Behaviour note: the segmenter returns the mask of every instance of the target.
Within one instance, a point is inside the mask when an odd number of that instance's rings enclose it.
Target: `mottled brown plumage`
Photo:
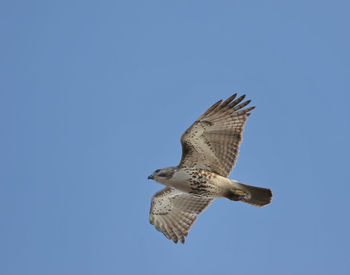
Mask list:
[[[223,102],[220,100],[212,106],[182,135],[181,140],[183,152],[181,161],[178,167],[190,167],[210,171],[225,177],[229,175],[235,163],[237,158],[242,137],[243,128],[250,113],[248,113],[256,107],[251,107],[246,109],[240,110],[250,103],[250,100],[241,103],[245,96],[244,95],[234,100],[237,94],[235,94]]]
[[[220,100],[209,108],[181,137],[182,149],[182,157],[180,163],[177,167],[170,167],[156,170],[149,178],[168,186],[153,196],[150,211],[150,222],[168,238],[176,242],[184,242],[190,228],[200,213],[216,198],[223,197],[236,201],[242,201],[257,206],[262,206],[271,202],[272,194],[269,189],[245,185],[227,178],[235,164],[239,151],[244,125],[254,107],[245,108],[251,101],[244,101],[245,95],[236,99],[236,93],[223,102]]]
[[[180,240],[183,244],[190,228],[197,219],[196,215],[201,213],[210,204],[213,199],[211,198],[196,196],[182,192],[170,187],[166,187],[154,195],[152,199],[151,208],[150,222],[168,238],[172,240],[176,243]]]

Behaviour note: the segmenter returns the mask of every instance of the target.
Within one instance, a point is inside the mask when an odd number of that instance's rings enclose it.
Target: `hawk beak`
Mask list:
[[[153,175],[149,175],[151,176],[148,176],[148,179],[154,179]]]

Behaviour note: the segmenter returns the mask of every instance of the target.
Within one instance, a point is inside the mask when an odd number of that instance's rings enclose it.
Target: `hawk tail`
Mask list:
[[[273,196],[271,190],[267,188],[264,188],[247,185],[233,181],[232,182],[235,188],[230,188],[225,197],[229,198],[230,200],[241,201],[245,202],[252,205],[261,207],[262,206],[269,204],[271,201]]]

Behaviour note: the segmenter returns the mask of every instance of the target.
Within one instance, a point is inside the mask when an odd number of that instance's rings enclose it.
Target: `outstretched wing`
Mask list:
[[[239,152],[239,148],[242,138],[243,129],[250,112],[254,107],[242,109],[250,103],[250,100],[242,102],[246,95],[244,95],[234,100],[237,94],[235,94],[223,102],[220,100],[208,109],[181,137],[182,149],[182,158],[179,167],[187,167],[207,170],[218,174],[225,177],[229,175],[235,163]]]
[[[166,187],[154,195],[152,199],[150,213],[149,217],[150,223],[154,225],[158,231],[162,232],[167,238],[173,240],[176,244],[180,239],[180,242],[184,243],[189,230],[197,218],[196,214],[200,214],[212,202],[213,198],[201,197],[179,191],[173,188]]]

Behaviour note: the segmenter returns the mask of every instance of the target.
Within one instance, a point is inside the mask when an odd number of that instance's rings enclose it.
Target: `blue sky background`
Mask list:
[[[350,181],[349,170],[350,66],[349,1],[188,1],[2,1],[0,5],[1,56],[0,69],[0,123],[2,132],[0,146],[0,274],[7,274],[204,274],[348,274],[350,237],[349,204]],[[180,136],[209,106],[219,99],[229,97],[233,92],[246,93],[257,107],[247,122],[239,159],[231,177],[247,184],[271,188],[275,196],[269,207],[259,208],[222,199],[216,201],[202,214],[191,230],[185,245],[175,245],[148,223],[148,215],[151,196],[163,187],[146,178],[155,169],[177,164],[181,158]]]

